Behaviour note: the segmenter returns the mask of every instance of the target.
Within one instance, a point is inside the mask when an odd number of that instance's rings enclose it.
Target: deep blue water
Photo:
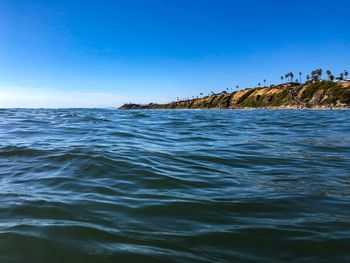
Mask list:
[[[350,111],[314,111],[286,110],[218,111],[214,110],[184,111],[127,111],[91,109],[26,110],[10,109],[0,111],[0,262],[240,262],[283,261],[302,262],[307,261],[350,262]]]

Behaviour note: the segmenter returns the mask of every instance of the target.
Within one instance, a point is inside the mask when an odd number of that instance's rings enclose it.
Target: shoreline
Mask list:
[[[242,110],[246,111],[251,110],[298,110],[322,111],[335,111],[333,110],[340,111],[345,111],[350,110],[350,107],[313,107],[309,108],[305,107],[306,108],[290,107],[248,107],[246,108],[173,108],[175,109],[167,108],[147,108],[121,109],[117,108],[117,110],[125,110],[129,111],[138,110],[142,110],[171,111],[183,110],[190,111],[211,110],[220,110],[224,111],[231,110]]]
[[[253,109],[292,109],[315,110],[346,110],[350,109],[350,81],[339,83],[328,81],[319,81],[305,84],[292,83],[282,84],[277,86],[248,88],[243,90],[236,91],[229,93],[225,91],[219,93],[191,99],[183,100],[179,100],[162,104],[153,103],[145,104],[139,104],[131,103],[122,105],[119,109],[129,110],[134,109],[223,109],[227,110],[232,109],[242,109],[246,110]]]

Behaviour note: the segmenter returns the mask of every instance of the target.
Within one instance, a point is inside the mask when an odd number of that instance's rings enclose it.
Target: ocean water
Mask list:
[[[232,110],[127,111],[94,109],[27,109],[0,109],[0,262],[262,262],[316,262],[350,262],[350,111],[259,110],[244,111]]]

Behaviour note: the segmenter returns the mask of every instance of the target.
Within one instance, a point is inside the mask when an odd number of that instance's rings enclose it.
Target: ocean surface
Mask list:
[[[350,111],[264,110],[227,110],[131,111],[92,109],[5,109],[0,111],[0,262],[248,262],[350,262]]]

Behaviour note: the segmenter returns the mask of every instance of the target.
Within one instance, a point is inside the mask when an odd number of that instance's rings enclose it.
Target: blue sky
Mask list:
[[[58,1],[0,0],[0,107],[106,107],[117,106],[125,102],[162,102],[212,91],[219,91],[238,85],[243,88],[253,86],[265,79],[270,83],[279,83],[281,75],[288,71],[307,73],[316,68],[331,69],[335,74],[350,67],[350,0],[271,1],[273,0],[226,0],[147,0],[101,1],[64,0]]]

